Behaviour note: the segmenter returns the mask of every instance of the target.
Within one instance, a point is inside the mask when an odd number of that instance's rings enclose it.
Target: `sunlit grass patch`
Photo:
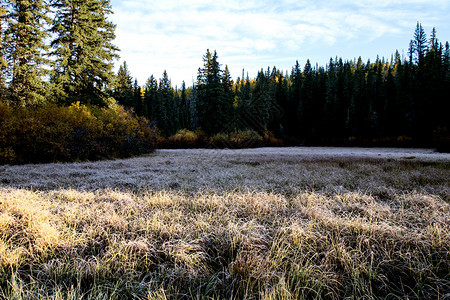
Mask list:
[[[448,188],[449,169],[440,165],[420,165],[400,173],[397,168],[385,171],[382,166],[400,164],[395,162],[354,161],[351,168],[339,168],[339,161],[306,162],[290,161],[270,162],[262,160],[256,165],[228,163],[227,159],[216,165],[199,162],[196,166],[182,164],[174,159],[179,168],[160,172],[136,170],[152,179],[141,180],[141,188],[125,189],[122,184],[113,189],[113,182],[104,182],[104,188],[90,189],[81,188],[35,189],[10,186],[0,188],[0,298],[13,299],[106,299],[179,299],[201,298],[220,299],[301,299],[386,298],[435,299],[444,298],[449,288],[450,234]],[[422,172],[436,179],[434,183],[422,182],[412,188],[408,180]],[[110,168],[130,168],[126,161],[101,164],[116,166]],[[180,180],[180,186],[171,188],[164,184],[164,178],[168,181]],[[209,181],[199,175],[204,168],[211,177]],[[181,180],[172,173],[190,177],[192,182]],[[150,171],[158,168],[146,166]],[[390,180],[396,184],[386,184]]]

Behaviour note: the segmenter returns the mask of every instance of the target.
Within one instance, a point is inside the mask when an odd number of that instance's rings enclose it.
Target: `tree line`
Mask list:
[[[421,24],[417,23],[413,38],[410,43],[407,56],[403,58],[397,50],[389,59],[377,57],[375,61],[363,62],[361,58],[345,61],[341,58],[331,58],[326,66],[312,66],[308,59],[302,69],[298,61],[288,73],[274,67],[259,71],[256,78],[251,79],[243,73],[234,83],[227,66],[222,69],[216,52],[207,51],[203,58],[204,64],[198,71],[197,81],[189,88],[183,83],[180,89],[172,88],[166,71],[158,82],[152,74],[143,87],[134,82],[125,62],[119,69],[114,97],[122,104],[153,121],[167,137],[185,127],[194,131],[200,128],[208,135],[224,132],[250,129],[260,133],[268,130],[289,143],[298,144],[340,144],[354,140],[357,144],[415,145],[432,146],[436,139],[448,142],[450,90],[450,50],[449,43],[442,44],[438,39],[434,27],[428,39]]]
[[[308,59],[302,68],[298,60],[289,72],[274,67],[260,70],[254,79],[245,74],[233,81],[227,66],[223,67],[219,62],[217,53],[207,50],[195,82],[190,86],[173,87],[166,71],[158,79],[152,74],[142,87],[133,79],[126,63],[120,66],[117,75],[112,72],[118,49],[113,44],[115,25],[107,19],[112,12],[109,0],[54,0],[50,1],[8,0],[0,3],[0,93],[1,101],[11,106],[38,106],[49,102],[67,106],[76,102],[94,107],[104,107],[116,102],[135,114],[147,118],[166,138],[181,130],[201,131],[207,136],[246,130],[258,133],[270,132],[287,143],[298,144],[340,144],[354,141],[358,143],[399,143],[431,146],[436,140],[448,142],[449,119],[447,115],[449,110],[450,64],[450,43],[440,43],[434,28],[428,38],[421,24],[418,22],[406,57],[402,57],[397,50],[389,59],[377,57],[375,61],[363,62],[361,58],[350,60],[332,57],[326,66],[312,65]]]

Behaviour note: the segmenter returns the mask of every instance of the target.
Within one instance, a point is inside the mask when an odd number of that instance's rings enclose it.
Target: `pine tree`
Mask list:
[[[158,89],[158,85],[157,81],[152,74],[147,80],[145,85],[144,88],[143,111],[143,116],[152,121],[152,122],[156,122],[156,106]]]
[[[445,77],[445,64],[443,63],[444,51],[444,46],[439,42],[435,28],[433,28],[430,38],[427,52],[424,59],[423,75],[424,85],[424,96],[427,100],[427,104],[425,108],[425,124],[429,126],[428,130],[429,132],[437,130],[440,127],[445,127],[445,122],[442,121],[449,118],[445,116],[449,113],[445,109],[448,104],[448,95],[445,91],[446,82]]]
[[[285,134],[291,137],[296,137],[299,133],[299,120],[298,116],[300,103],[301,99],[302,75],[300,64],[297,59],[295,66],[292,69],[290,79],[291,77],[291,84],[289,90],[289,98],[286,104],[283,108],[286,116],[282,124],[284,129]]]
[[[448,40],[445,45],[445,49],[443,49],[442,62],[442,80],[443,84],[441,92],[442,97],[442,101],[444,101],[443,105],[441,109],[441,115],[440,122],[442,127],[450,131],[450,121],[446,113],[446,112],[450,111],[450,102],[447,97],[450,95],[450,46]],[[447,98],[447,101],[443,100]]]
[[[419,66],[419,70],[421,69],[423,65],[424,59],[427,49],[427,40],[425,32],[422,26],[418,21],[417,24],[414,35],[414,39],[411,41],[412,43],[410,46],[410,52],[412,51],[412,54],[410,53],[415,63]]]
[[[409,63],[410,64],[412,65],[413,64],[414,48],[414,42],[415,41],[411,40],[408,47]]]
[[[323,139],[323,136],[326,131],[325,127],[324,116],[324,109],[326,101],[326,72],[324,67],[320,67],[316,63],[316,75],[315,73],[316,82],[314,86],[314,96],[315,100],[313,106],[316,117],[314,121],[315,130],[314,137],[314,141],[318,142]]]
[[[190,123],[190,113],[189,102],[187,97],[186,86],[185,82],[183,81],[182,83],[178,106],[179,104],[178,112],[179,110],[179,124],[180,128],[184,128],[189,129],[191,128]]]
[[[4,42],[3,43],[5,28],[6,28],[5,23],[5,16],[7,11],[6,8],[6,4],[4,1],[0,1],[0,101],[5,101],[6,99],[6,93],[7,91],[6,87],[5,72],[7,67],[7,63],[5,59]]]
[[[427,113],[427,107],[429,103],[428,95],[426,93],[427,86],[425,72],[426,67],[425,64],[425,55],[427,51],[427,38],[422,25],[418,22],[414,33],[414,37],[412,41],[413,60],[413,64],[410,65],[412,78],[414,81],[412,88],[411,100],[412,108],[411,117],[412,115],[412,129],[415,138],[422,141],[426,139],[428,134]]]
[[[120,66],[115,80],[113,96],[117,101],[120,104],[130,109],[133,105],[133,81],[127,66],[127,63],[124,61],[122,65]]]
[[[334,62],[331,57],[329,63],[327,67],[327,75],[325,91],[324,117],[324,127],[326,130],[324,136],[328,139],[332,138],[336,138],[339,134],[337,130],[338,128],[337,118],[338,108],[337,83],[337,69]]]
[[[246,124],[246,119],[248,116],[250,108],[250,104],[251,84],[248,73],[244,80],[244,76],[245,72],[243,68],[242,73],[242,78],[239,82],[239,86],[236,97],[236,114],[235,119],[233,122],[233,127],[240,129],[246,129],[244,124]]]
[[[389,67],[389,63],[384,62],[384,58],[381,60],[377,60],[376,67],[374,88],[374,101],[369,108],[370,109],[369,114],[370,122],[366,125],[372,136],[380,134],[380,130],[384,126],[386,111],[385,113],[386,105],[386,98],[387,100],[385,85],[385,69],[387,70]]]
[[[208,48],[207,52],[203,58],[204,63],[203,68],[199,69],[198,77],[197,92],[198,101],[197,104],[198,118],[199,126],[208,134],[212,134],[217,133],[223,130],[227,123],[226,120],[228,118],[223,111],[222,103],[223,99],[222,71],[220,68],[216,51],[212,54]]]
[[[337,122],[336,126],[340,136],[344,137],[353,135],[352,131],[350,115],[351,115],[352,97],[352,87],[353,80],[352,71],[349,63],[345,61],[345,64],[341,58],[337,62],[336,66],[338,70],[337,75],[337,117]],[[370,61],[366,64],[369,65]]]
[[[273,133],[278,136],[281,134],[281,129],[283,128],[282,123],[287,117],[287,109],[289,99],[288,92],[288,75],[284,76],[279,72],[274,79],[276,81],[272,83],[273,97],[269,91],[270,102],[269,111],[269,121],[267,129]]]
[[[300,94],[300,101],[298,110],[299,126],[298,130],[299,130],[301,136],[307,139],[311,138],[313,134],[313,128],[312,124],[315,117],[313,114],[314,106],[313,102],[314,100],[313,96],[314,86],[314,72],[308,59],[305,65],[302,76],[303,79]]]
[[[168,77],[166,70],[163,73],[163,77],[160,79],[158,91],[156,99],[155,111],[155,115],[157,122],[157,127],[162,131],[164,135],[169,136],[175,132],[174,119],[173,91],[171,85],[170,79]]]
[[[386,81],[386,107],[384,116],[385,120],[385,124],[383,132],[383,136],[400,136],[402,133],[402,128],[404,125],[404,115],[403,110],[400,104],[399,98],[397,93],[398,87],[394,75],[394,71],[390,68],[388,71],[388,75]],[[402,61],[398,60],[397,59],[396,63],[397,70]]]
[[[54,22],[51,31],[55,37],[51,44],[55,58],[54,65],[54,73],[51,79],[55,86],[55,96],[61,101],[69,103],[75,101],[103,105],[107,97],[106,87],[112,80],[114,76],[112,71],[113,65],[112,60],[118,57],[115,53],[118,49],[111,43],[115,36],[115,25],[106,18],[112,12],[109,0],[55,0],[52,6],[56,9]]]
[[[445,45],[445,50],[444,50],[442,59],[443,65],[445,70],[448,70],[450,67],[450,46],[448,40]]]
[[[173,133],[175,133],[180,129],[185,127],[182,127],[182,122],[183,122],[181,114],[181,109],[180,105],[181,101],[180,93],[177,86],[176,85],[173,94],[172,103],[171,107],[172,113]]]
[[[270,79],[266,77],[266,74],[261,70],[258,74],[255,85],[252,91],[252,94],[250,106],[250,113],[247,119],[247,128],[251,128],[257,131],[261,132],[265,130],[269,122],[270,114],[270,104],[271,100],[268,89],[268,82]]]
[[[47,61],[44,57],[47,47],[45,44],[45,40],[48,35],[44,28],[49,21],[47,16],[48,10],[48,6],[44,0],[38,0],[34,1],[26,0],[10,0],[7,6],[7,12],[5,16],[7,27],[4,32],[3,49],[7,63],[6,70],[7,75],[10,100],[17,105],[36,105],[45,101],[45,95],[46,91],[42,79],[46,72],[44,66]],[[3,13],[5,13],[5,7],[3,7]]]
[[[144,115],[143,114],[143,95],[141,89],[141,88],[138,83],[137,79],[135,79],[133,84],[132,91],[131,108],[134,109],[135,113],[140,116]]]
[[[222,115],[221,121],[222,121],[225,128],[229,130],[233,129],[233,123],[232,125],[233,115],[233,106],[234,98],[233,87],[233,83],[230,72],[226,64],[222,79],[223,94],[220,99],[220,111]]]
[[[190,98],[189,106],[190,122],[190,128],[193,130],[197,130],[199,126],[198,123],[198,117],[197,104],[198,102],[197,89],[198,91],[197,86],[193,85],[192,90],[192,92]]]
[[[243,69],[242,76],[241,85],[240,89],[241,93],[240,97],[242,101],[243,102],[248,105],[250,102],[251,85],[249,76],[248,71],[244,81],[244,71]]]

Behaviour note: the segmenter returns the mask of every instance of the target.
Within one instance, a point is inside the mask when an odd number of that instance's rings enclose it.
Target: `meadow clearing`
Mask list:
[[[192,149],[188,150],[157,150],[154,154],[123,160],[12,166],[0,165],[0,298],[11,299],[181,299],[386,299],[450,299],[450,155],[421,149],[298,148],[285,147],[236,150]]]

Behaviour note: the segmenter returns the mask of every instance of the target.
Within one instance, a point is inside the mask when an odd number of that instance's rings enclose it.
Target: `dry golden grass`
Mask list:
[[[187,298],[230,299],[378,299],[382,298],[445,299],[450,298],[450,219],[449,188],[450,168],[449,159],[378,158],[360,157],[353,161],[350,157],[304,157],[240,151],[231,154],[192,150],[192,152],[174,151],[158,152],[153,156],[110,162],[15,166],[0,166],[0,298],[11,299],[164,299]]]

